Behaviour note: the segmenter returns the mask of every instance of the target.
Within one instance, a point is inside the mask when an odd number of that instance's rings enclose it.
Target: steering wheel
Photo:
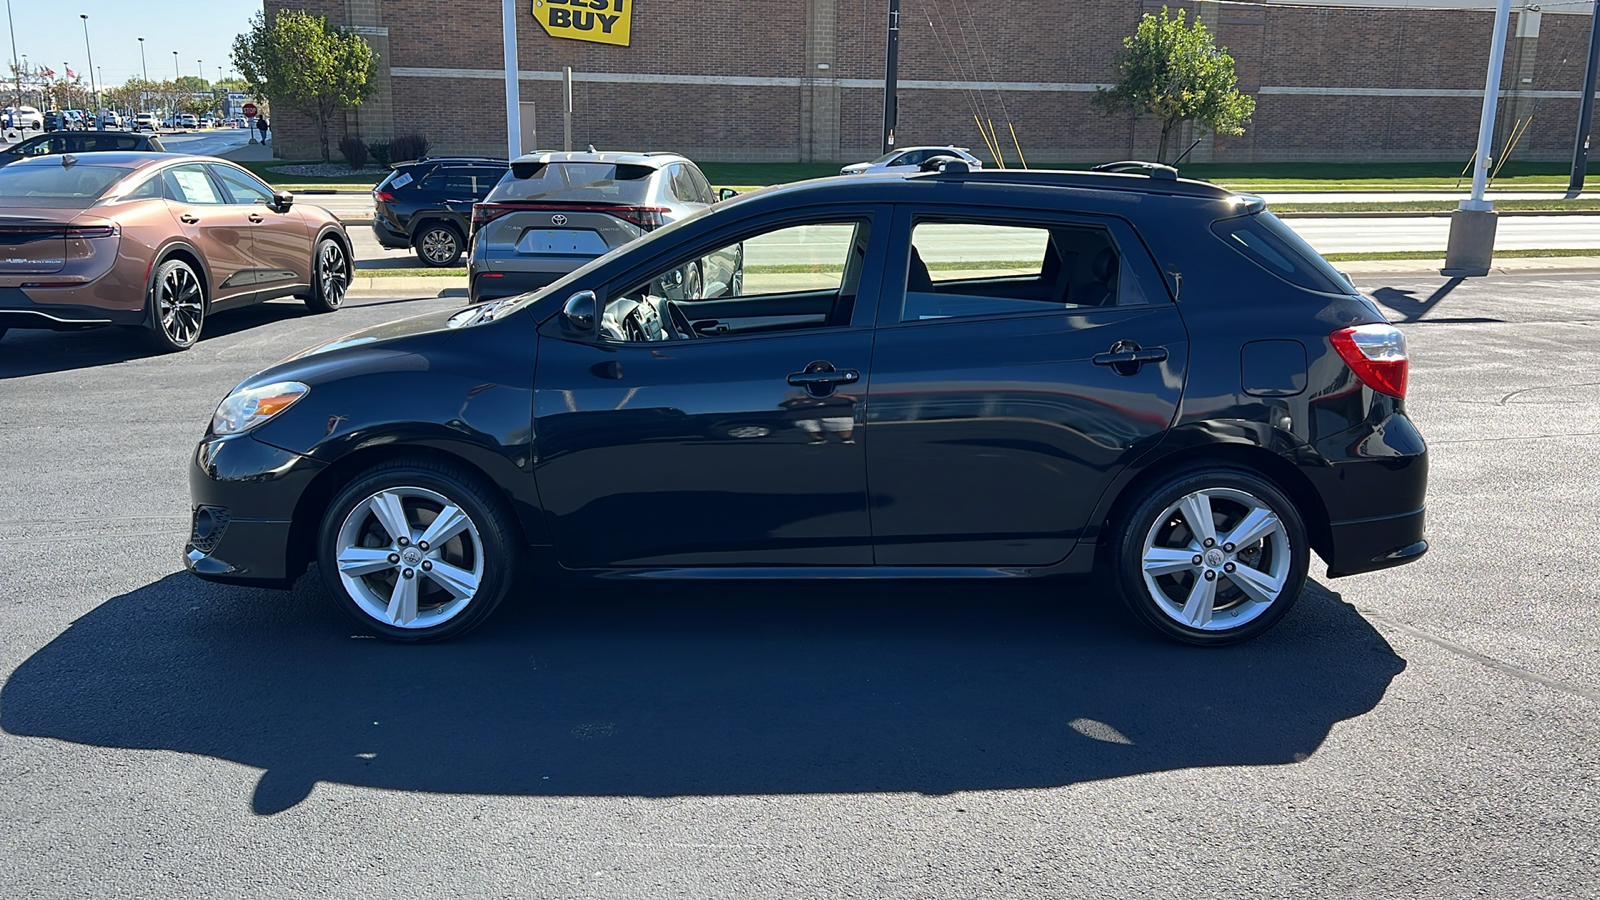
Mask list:
[[[663,329],[663,333],[671,335],[673,339],[693,340],[702,336],[695,331],[689,318],[678,303],[671,300],[662,300],[666,311],[667,327]]]

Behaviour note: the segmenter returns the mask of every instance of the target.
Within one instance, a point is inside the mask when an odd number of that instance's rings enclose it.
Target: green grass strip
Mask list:
[[[1330,262],[1405,260],[1442,260],[1446,251],[1442,248],[1437,250],[1401,251],[1382,251],[1322,254]],[[1518,249],[1514,250],[1497,250],[1494,254],[1495,259],[1524,258],[1600,257],[1600,249]]]
[[[1452,200],[1424,201],[1385,201],[1290,203],[1272,204],[1268,207],[1275,212],[1284,213],[1405,212],[1448,212],[1459,208],[1459,201]],[[1512,200],[1495,200],[1495,210],[1504,211],[1600,210],[1600,199],[1585,199],[1572,200],[1556,199]]]

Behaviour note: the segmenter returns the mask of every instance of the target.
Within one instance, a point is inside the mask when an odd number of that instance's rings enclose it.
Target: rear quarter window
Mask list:
[[[1224,243],[1262,268],[1282,279],[1305,289],[1326,293],[1347,294],[1353,292],[1345,279],[1296,233],[1270,212],[1263,211],[1252,215],[1215,221],[1210,228]]]

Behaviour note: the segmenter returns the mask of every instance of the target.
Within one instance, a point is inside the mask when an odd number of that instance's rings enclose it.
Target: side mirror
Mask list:
[[[274,209],[280,213],[288,211],[292,206],[294,199],[294,195],[290,192],[286,190],[279,190],[274,192]]]
[[[721,188],[718,193],[718,200],[721,201],[730,199],[739,195],[740,193],[730,188]]]
[[[561,314],[563,330],[576,335],[590,336],[594,334],[598,317],[598,301],[594,292],[585,290],[571,295],[565,303]]]

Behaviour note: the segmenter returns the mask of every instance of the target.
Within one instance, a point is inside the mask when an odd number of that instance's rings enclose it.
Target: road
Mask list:
[[[1567,277],[1363,282],[1406,329],[1414,358],[1409,408],[1432,445],[1428,556],[1407,568],[1318,583],[1278,628],[1253,644],[1214,652],[1171,646],[1149,636],[1095,582],[635,585],[531,577],[488,626],[452,644],[400,648],[360,638],[305,580],[288,593],[200,584],[177,563],[188,520],[185,463],[217,400],[244,376],[316,341],[460,300],[363,299],[322,318],[289,301],[218,316],[194,351],[150,358],[118,332],[8,334],[0,345],[0,555],[9,587],[0,602],[0,897],[541,896],[569,898],[782,897],[1591,897],[1600,895],[1600,643],[1593,564],[1600,423],[1600,280]]]

